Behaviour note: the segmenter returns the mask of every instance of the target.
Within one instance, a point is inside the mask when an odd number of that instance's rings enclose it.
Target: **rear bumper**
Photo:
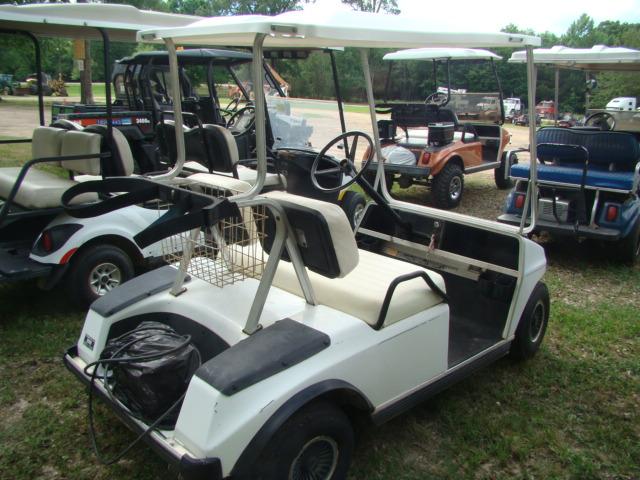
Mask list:
[[[606,241],[618,241],[621,237],[621,232],[617,230],[606,228],[596,228],[585,225],[578,226],[577,231],[573,224],[567,224],[538,220],[536,224],[535,232],[545,231],[555,235],[588,238]],[[502,223],[519,226],[521,221],[521,216],[510,214],[502,214],[497,220]]]
[[[222,480],[222,469],[220,459],[215,457],[201,458],[194,457],[181,447],[158,431],[153,431],[143,438],[163,459],[178,469],[181,478],[185,480]],[[111,401],[100,382],[94,384],[94,393],[104,401],[110,407],[123,423],[138,435],[145,431],[148,426],[127,414],[126,410],[121,404]],[[71,372],[85,385],[90,386],[90,377],[84,373],[85,363],[77,356],[77,349],[75,345],[66,351],[63,359],[66,367]]]
[[[44,264],[33,260],[29,258],[30,251],[26,250],[19,250],[0,248],[0,283],[6,283],[38,278],[45,277],[51,274],[55,266],[50,264]]]

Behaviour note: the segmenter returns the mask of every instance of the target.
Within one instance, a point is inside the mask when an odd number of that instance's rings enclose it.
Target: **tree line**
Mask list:
[[[539,33],[521,29],[515,24],[507,25],[502,31],[537,35],[542,38],[543,48],[561,44],[570,47],[589,47],[599,44],[640,48],[640,24],[615,21],[603,21],[596,25],[593,19],[584,14],[573,22],[564,34],[559,36],[548,32]],[[117,0],[109,3],[128,3],[138,8],[202,16],[248,14],[274,14],[300,8],[311,0]],[[423,98],[433,91],[434,85],[446,86],[444,69],[439,69],[435,80],[430,66],[413,62],[393,66],[391,70],[381,57],[388,51],[377,49],[372,51],[370,61],[377,98],[384,99],[386,87],[398,98],[417,99]],[[290,84],[292,96],[319,98],[333,98],[334,92],[328,55],[313,54],[306,62],[276,61],[273,65]],[[35,71],[35,62],[32,45],[28,40],[10,35],[0,35],[0,73],[12,74],[19,79]],[[600,73],[596,77],[598,87],[592,93],[589,104],[593,107],[602,107],[614,96],[640,96],[640,83],[635,73]],[[72,41],[64,39],[42,38],[43,70],[53,76],[60,74],[68,81],[78,79],[78,71],[74,69]],[[365,99],[358,51],[346,49],[335,54],[343,99],[354,103]],[[486,64],[470,63],[451,68],[451,83],[453,88],[470,88],[476,91],[496,91],[495,79]],[[496,65],[504,95],[518,97],[526,101],[527,90],[525,66],[506,63],[513,49],[493,49],[502,58]],[[562,71],[560,86],[560,111],[583,112],[585,104],[585,76],[583,72]],[[396,0],[341,0],[356,10],[392,13],[400,13]],[[536,95],[537,101],[554,99],[554,70],[544,67],[539,69]],[[93,81],[104,81],[104,71],[102,63],[102,43],[94,40],[91,44],[92,71]],[[110,49],[111,59],[119,59],[151,46],[117,43],[113,42]]]

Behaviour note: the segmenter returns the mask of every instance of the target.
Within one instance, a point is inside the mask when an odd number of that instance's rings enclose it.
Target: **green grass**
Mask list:
[[[549,265],[546,279],[552,300],[550,324],[541,351],[533,360],[515,365],[504,359],[379,428],[364,429],[359,435],[350,480],[505,479],[640,479],[640,289],[640,269],[610,263],[602,247],[572,242],[544,242]],[[145,480],[171,477],[164,462],[145,446],[139,446],[114,466],[104,467],[95,460],[89,441],[86,414],[86,391],[63,367],[61,357],[63,350],[77,341],[85,315],[70,304],[62,289],[40,292],[33,281],[20,284],[0,285],[0,478],[23,480],[38,478],[90,479],[131,478]],[[469,211],[483,203],[489,218],[498,210],[505,192],[497,192],[487,177],[469,176],[461,211]],[[97,421],[101,445],[113,454],[134,438],[108,411],[100,409]],[[19,163],[27,146],[0,146],[1,166]],[[421,188],[395,193],[422,202],[429,198]]]
[[[103,100],[106,96],[105,91],[105,84],[101,82],[99,83],[93,83],[93,86],[92,86],[94,97],[102,98]],[[80,83],[67,83],[66,85],[67,89],[67,93],[71,96],[80,97]],[[111,94],[113,98],[114,95],[113,88]]]

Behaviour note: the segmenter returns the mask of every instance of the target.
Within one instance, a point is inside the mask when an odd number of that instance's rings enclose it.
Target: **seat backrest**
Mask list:
[[[101,135],[94,133],[90,133],[83,131],[68,131],[62,138],[60,156],[66,156],[81,155],[85,154],[90,155],[101,153]],[[89,158],[80,160],[65,160],[61,161],[61,166],[75,173],[91,175],[101,175],[101,167],[100,158]]]
[[[66,132],[66,130],[59,128],[39,126],[34,130],[32,140],[32,158],[43,158],[60,156],[61,152],[62,140]]]
[[[613,170],[628,171],[633,171],[640,158],[640,145],[632,134],[622,132],[577,130],[566,128],[549,127],[538,130],[536,137],[538,144],[545,143],[568,145],[577,145],[585,147],[589,153],[589,164],[611,166]],[[539,157],[542,161],[552,161],[556,158],[553,149],[546,149]],[[562,158],[560,163],[567,165],[572,163],[570,159]],[[575,163],[583,164],[582,158],[576,158]]]
[[[194,161],[206,167],[210,172],[215,171],[232,173],[239,160],[238,148],[234,137],[229,130],[221,126],[213,124],[204,124],[201,129],[197,127],[192,128],[184,127],[186,161]],[[169,119],[157,125],[158,141],[162,153],[168,157],[173,164],[177,156],[175,137],[175,123]]]
[[[84,132],[100,134],[101,138],[101,153],[110,153],[111,157],[103,159],[101,163],[101,174],[106,177],[109,176],[129,176],[134,173],[135,163],[132,151],[129,142],[124,134],[117,128],[112,128],[112,136],[109,140],[108,130],[105,125],[92,125],[85,128]]]
[[[352,271],[358,264],[359,254],[353,231],[344,211],[336,204],[279,191],[272,191],[263,196],[275,200],[283,206],[297,242],[305,266],[315,272],[329,278],[342,278]],[[265,250],[270,251],[274,236],[271,230],[274,226],[267,222],[267,230]]]

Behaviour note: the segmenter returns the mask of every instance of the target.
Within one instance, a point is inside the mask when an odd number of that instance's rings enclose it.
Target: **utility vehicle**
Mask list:
[[[538,155],[538,200],[534,232],[547,232],[553,235],[603,241],[616,246],[604,249],[607,255],[631,263],[636,262],[640,253],[640,145],[640,115],[633,111],[588,110],[584,126],[569,128],[546,127],[537,131]],[[596,46],[590,49],[576,49],[557,46],[550,49],[535,49],[534,58],[537,64],[594,72],[607,71],[640,71],[640,51],[617,47]],[[511,167],[511,176],[517,183],[507,198],[503,215],[499,217],[499,221],[516,225],[531,221],[530,209],[524,203],[526,191],[530,188],[530,165],[518,164]],[[516,51],[509,61],[522,62],[525,53]]]
[[[543,249],[510,226],[397,201],[385,189],[383,162],[377,162],[376,189],[362,178],[374,156],[381,157],[367,48],[408,48],[432,44],[454,46],[537,46],[539,38],[510,34],[432,32],[416,19],[356,12],[323,13],[289,12],[281,15],[208,18],[183,28],[141,31],[141,40],[165,42],[171,58],[175,58],[175,44],[253,46],[254,66],[262,65],[263,48],[359,47],[373,135],[357,130],[338,135],[319,151],[307,150],[299,154],[312,158],[311,180],[320,191],[344,189],[335,172],[341,172],[372,196],[354,235],[345,213],[332,203],[284,192],[261,194],[267,167],[266,109],[263,89],[255,89],[256,139],[258,180],[251,190],[235,196],[214,199],[195,192],[136,179],[114,187],[137,202],[141,198],[171,203],[170,211],[136,238],[141,245],[179,234],[187,246],[172,264],[148,273],[107,294],[92,305],[77,343],[64,356],[65,365],[89,388],[91,395],[103,398],[131,428],[180,469],[183,478],[346,479],[354,441],[352,423],[357,415],[380,424],[504,354],[526,359],[536,353],[545,334],[550,300],[542,279],[546,265]],[[109,201],[89,206],[68,206],[71,215],[87,216],[93,208],[110,209],[119,207]],[[67,200],[80,193],[109,186],[108,181],[74,188]],[[181,129],[176,129],[178,157],[184,157]],[[254,85],[263,85],[262,68],[253,68]],[[171,62],[171,84],[177,85],[176,60]],[[363,160],[356,147],[370,150]],[[162,372],[151,367],[147,360],[163,367]]]
[[[384,122],[380,132],[386,164],[386,178],[389,188],[396,182],[401,189],[417,185],[430,186],[433,205],[446,209],[454,208],[461,202],[464,186],[464,174],[494,169],[496,186],[508,189],[511,185],[508,175],[507,158],[516,159],[505,154],[505,148],[510,140],[510,135],[503,127],[504,113],[498,77],[493,60],[502,58],[486,50],[455,48],[419,48],[388,53],[382,58],[391,62],[427,61],[433,64],[433,93],[429,94],[423,102],[388,102],[408,92],[406,87],[397,92],[404,82],[396,80],[390,63],[385,96],[386,102],[378,105],[378,113],[391,113],[390,121]],[[466,81],[462,68],[480,63],[489,64],[495,80],[493,93],[474,93],[461,89],[452,89],[451,68],[457,66],[457,81]],[[445,69],[447,85],[446,89],[438,89],[437,75],[439,66]]]

